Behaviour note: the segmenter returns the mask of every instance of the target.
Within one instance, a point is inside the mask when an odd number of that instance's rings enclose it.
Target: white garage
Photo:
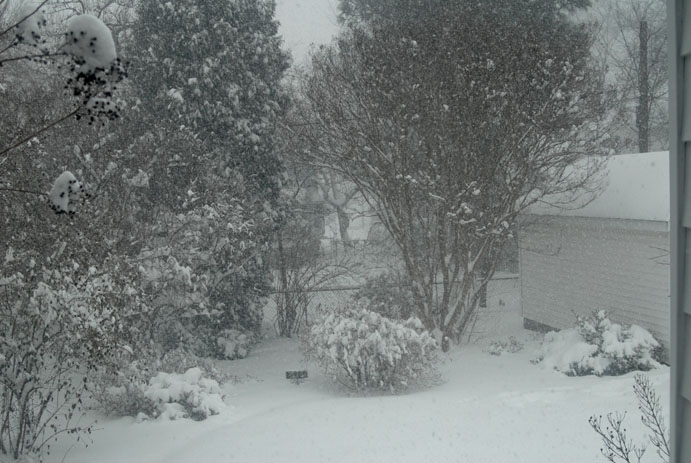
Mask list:
[[[669,323],[670,312],[669,291],[669,160],[667,152],[612,156],[606,166],[606,187],[594,201],[579,209],[563,209],[544,204],[533,208],[525,217],[518,237],[521,281],[521,302],[525,327],[536,329],[561,329],[573,326],[577,315],[587,315],[604,308],[612,320],[640,325],[648,329],[668,348],[670,344]]]

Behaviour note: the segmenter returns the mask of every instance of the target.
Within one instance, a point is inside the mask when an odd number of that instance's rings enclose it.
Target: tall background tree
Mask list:
[[[601,24],[594,50],[596,55],[608,67],[609,78],[618,87],[623,104],[624,114],[623,129],[619,135],[626,141],[625,148],[630,151],[643,152],[666,149],[668,142],[668,120],[667,31],[666,8],[664,0],[610,0],[598,2],[592,12],[592,16]]]
[[[515,232],[518,212],[552,194],[584,191],[596,173],[600,157],[592,157],[590,168],[574,170],[574,166],[588,157],[608,154],[607,132],[612,118],[601,72],[593,66],[589,56],[593,38],[590,26],[571,22],[565,11],[585,6],[588,2],[571,2],[541,1],[459,2],[406,0],[343,2],[343,21],[350,26],[333,47],[324,48],[313,57],[310,77],[304,82],[301,134],[309,140],[306,156],[323,167],[333,169],[358,186],[398,246],[410,279],[418,315],[429,330],[435,332],[445,348],[467,330],[473,320],[482,288],[493,275],[503,243]]]

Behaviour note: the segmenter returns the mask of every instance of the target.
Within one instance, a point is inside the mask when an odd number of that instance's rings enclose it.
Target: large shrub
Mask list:
[[[419,319],[411,318],[404,322],[393,321],[361,306],[356,305],[339,311],[321,314],[311,328],[308,341],[308,352],[334,380],[352,390],[381,390],[395,392],[417,385],[424,385],[435,376],[434,362],[436,358],[437,344],[425,329]]]
[[[538,361],[570,376],[594,375],[619,375],[638,370],[646,371],[658,366],[661,354],[661,345],[646,329],[636,325],[625,325],[612,322],[605,311],[600,311],[588,317],[577,317],[576,328],[547,333],[542,348],[542,353]]]
[[[288,56],[282,49],[277,23],[274,19],[275,2],[249,0],[180,0],[173,2],[137,2],[136,19],[131,26],[131,46],[133,91],[141,103],[137,105],[139,118],[131,129],[140,136],[131,151],[148,162],[140,168],[150,176],[148,194],[152,209],[143,208],[143,220],[149,220],[157,235],[146,242],[150,252],[170,243],[174,257],[204,281],[194,282],[207,297],[203,309],[199,304],[174,326],[174,335],[168,340],[170,348],[193,344],[195,353],[223,357],[236,356],[220,338],[228,338],[227,330],[241,331],[250,337],[259,333],[263,314],[261,308],[268,294],[270,279],[269,259],[271,237],[281,222],[279,202],[280,179],[283,168],[276,149],[276,122],[287,106],[288,96],[281,82],[289,64]]]
[[[217,381],[204,376],[201,368],[192,368],[181,374],[159,373],[150,380],[143,394],[156,405],[156,416],[165,419],[191,418],[197,421],[203,420],[212,415],[216,415],[225,409],[220,387]]]
[[[83,399],[86,389],[81,376],[112,355],[117,346],[116,338],[120,335],[118,316],[114,308],[125,291],[119,283],[108,275],[100,274],[92,267],[78,277],[78,267],[76,263],[51,268],[41,267],[31,258],[19,253],[15,255],[10,247],[4,258],[4,267],[0,273],[0,454],[16,459],[24,455],[48,450],[53,439],[64,433],[89,433],[92,427],[80,421]]]

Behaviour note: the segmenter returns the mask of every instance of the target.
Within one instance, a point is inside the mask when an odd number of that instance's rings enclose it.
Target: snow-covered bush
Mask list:
[[[155,416],[157,412],[156,404],[144,394],[146,386],[154,371],[152,368],[153,362],[148,362],[144,360],[137,360],[127,361],[128,356],[124,355],[120,357],[122,365],[109,368],[100,368],[90,375],[89,389],[98,409],[108,416],[137,416],[141,414],[148,416]]]
[[[192,368],[181,374],[159,373],[150,380],[144,391],[145,396],[156,404],[157,408],[156,417],[167,419],[191,418],[198,421],[220,413],[225,407],[218,382],[204,376],[201,368]]]
[[[193,368],[199,368],[205,377],[213,380],[219,383],[223,383],[229,380],[230,376],[222,370],[218,369],[214,361],[208,358],[200,357],[184,349],[178,349],[165,353],[162,358],[156,361],[155,366],[155,371],[173,373],[184,373]]]
[[[411,318],[406,321],[393,321],[358,305],[338,311],[321,313],[311,328],[305,348],[307,356],[316,360],[329,376],[349,389],[360,391],[367,390],[381,390],[394,392],[418,385],[425,385],[436,376],[435,364],[437,349],[437,344],[417,318]]]
[[[507,341],[493,341],[488,348],[488,352],[492,355],[499,356],[506,352],[511,353],[515,353],[520,351],[523,349],[524,345],[514,337],[510,336]]]
[[[251,333],[246,333],[233,329],[223,330],[216,340],[219,351],[218,357],[230,360],[241,358],[245,358],[249,352],[250,347],[253,342],[254,338]]]
[[[588,317],[577,317],[577,327],[557,332],[546,333],[542,348],[542,352],[537,361],[548,367],[553,368],[571,376],[594,375],[619,375],[638,370],[646,371],[658,366],[661,353],[661,345],[648,331],[638,325],[624,325],[612,322],[605,311],[600,311]]]
[[[99,409],[109,416],[156,417],[161,413],[160,405],[147,394],[152,378],[161,373],[179,375],[196,368],[201,371],[204,377],[217,383],[222,383],[228,380],[228,376],[216,368],[215,364],[209,359],[201,358],[181,348],[165,353],[161,359],[156,351],[139,352],[135,359],[132,354],[124,353],[119,356],[119,365],[114,368],[101,368],[90,376],[90,389]]]
[[[91,383],[94,397],[97,401],[100,409],[109,416],[130,416],[139,418],[161,418],[168,419],[189,418],[201,421],[211,415],[218,414],[225,406],[218,381],[205,373],[206,368],[194,367],[186,369],[181,373],[159,371],[154,374],[153,363],[134,361],[119,370],[116,375],[103,373],[97,375]]]
[[[0,453],[16,459],[23,455],[40,452],[49,449],[51,441],[62,433],[89,433],[92,426],[80,422],[85,385],[82,379],[84,373],[93,369],[112,354],[119,331],[114,303],[120,288],[106,275],[99,275],[93,268],[80,278],[75,275],[78,265],[73,262],[71,266],[50,269],[39,267],[34,260],[11,250],[5,254],[4,269],[12,272],[0,272]]]
[[[231,197],[225,204],[204,205],[200,204],[182,214],[168,215],[167,220],[178,230],[165,245],[143,250],[139,256],[139,272],[146,293],[152,295],[152,312],[139,318],[166,352],[182,347],[202,357],[237,358],[246,355],[253,340],[261,325],[261,297],[269,283],[263,277],[262,244],[256,241],[256,224]],[[231,342],[235,353],[230,354]]]

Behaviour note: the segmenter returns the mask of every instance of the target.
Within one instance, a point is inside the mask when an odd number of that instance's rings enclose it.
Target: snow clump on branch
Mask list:
[[[112,99],[116,88],[116,84],[124,79],[127,75],[125,67],[117,55],[114,41],[110,30],[100,19],[91,15],[85,14],[70,18],[65,36],[65,42],[59,49],[73,58],[71,70],[75,75],[68,80],[66,88],[71,89],[74,95],[80,97],[86,114],[80,113],[76,115],[78,119],[86,115],[92,124],[97,118],[115,119],[119,117],[120,105]]]
[[[71,17],[65,35],[66,39],[62,50],[71,55],[80,66],[80,72],[90,72],[100,69],[104,70],[110,67],[117,57],[114,41],[110,30],[98,17],[87,14]]]
[[[65,171],[56,179],[48,196],[51,204],[51,208],[58,214],[66,213],[73,214],[76,212],[76,208],[75,203],[82,195],[84,191],[83,187],[71,172]]]
[[[46,20],[45,17],[41,11],[36,11],[36,7],[29,4],[24,6],[21,11],[20,16],[21,20],[17,25],[17,31],[16,35],[17,41],[36,46],[46,42],[42,39],[41,30],[46,24]]]

